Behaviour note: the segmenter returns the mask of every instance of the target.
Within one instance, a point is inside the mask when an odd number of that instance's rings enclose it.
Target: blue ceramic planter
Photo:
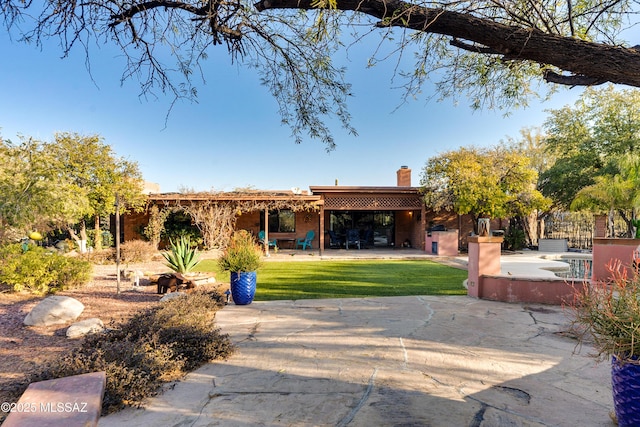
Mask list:
[[[623,427],[640,426],[640,365],[633,363],[622,363],[614,357],[612,359],[612,382],[613,398],[615,410],[619,427]]]
[[[256,272],[230,272],[230,287],[233,300],[236,305],[246,305],[252,303],[256,290]]]

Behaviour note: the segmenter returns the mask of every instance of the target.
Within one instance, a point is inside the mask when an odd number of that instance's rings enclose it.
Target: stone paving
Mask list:
[[[567,318],[561,307],[520,305],[478,300],[463,296],[403,297],[256,302],[246,306],[229,305],[217,313],[217,324],[238,344],[238,352],[228,360],[206,365],[148,402],[140,409],[129,409],[100,419],[100,426],[466,426],[613,426],[609,415],[613,408],[611,393],[609,365],[605,362],[598,364],[588,356],[589,348],[576,349],[576,343],[567,332]]]

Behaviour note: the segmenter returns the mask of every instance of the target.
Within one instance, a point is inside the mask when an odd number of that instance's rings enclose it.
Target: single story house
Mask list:
[[[180,207],[189,213],[209,207],[211,212],[225,210],[232,212],[235,229],[245,229],[257,236],[262,230],[268,240],[276,240],[280,248],[293,248],[297,239],[305,237],[310,230],[314,232],[313,249],[319,249],[321,254],[327,249],[338,247],[332,236],[343,240],[350,230],[358,230],[362,247],[373,249],[380,247],[411,247],[425,250],[425,238],[428,227],[439,224],[468,233],[474,225],[467,219],[454,214],[427,212],[419,187],[411,187],[411,170],[403,165],[397,172],[397,186],[310,186],[310,191],[303,191],[295,188],[289,191],[253,191],[185,194],[179,193],[150,193],[146,212],[123,215],[121,221],[121,242],[142,238],[141,230],[149,224],[152,206],[173,208]]]

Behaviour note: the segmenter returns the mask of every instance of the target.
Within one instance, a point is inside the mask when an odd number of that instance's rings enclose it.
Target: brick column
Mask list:
[[[481,279],[483,275],[499,275],[501,270],[500,260],[503,237],[485,236],[470,236],[468,239],[468,279],[467,281],[468,295],[477,298],[482,298],[482,284]]]
[[[607,215],[596,215],[595,218],[594,234],[594,238],[606,238],[607,236]]]

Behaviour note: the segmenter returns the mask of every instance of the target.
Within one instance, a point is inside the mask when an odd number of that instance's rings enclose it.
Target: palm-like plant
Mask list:
[[[170,244],[171,251],[162,253],[163,256],[167,262],[167,266],[177,273],[187,273],[193,270],[198,265],[200,261],[197,247],[192,247],[189,238],[185,236],[181,236],[175,244],[171,239]]]

